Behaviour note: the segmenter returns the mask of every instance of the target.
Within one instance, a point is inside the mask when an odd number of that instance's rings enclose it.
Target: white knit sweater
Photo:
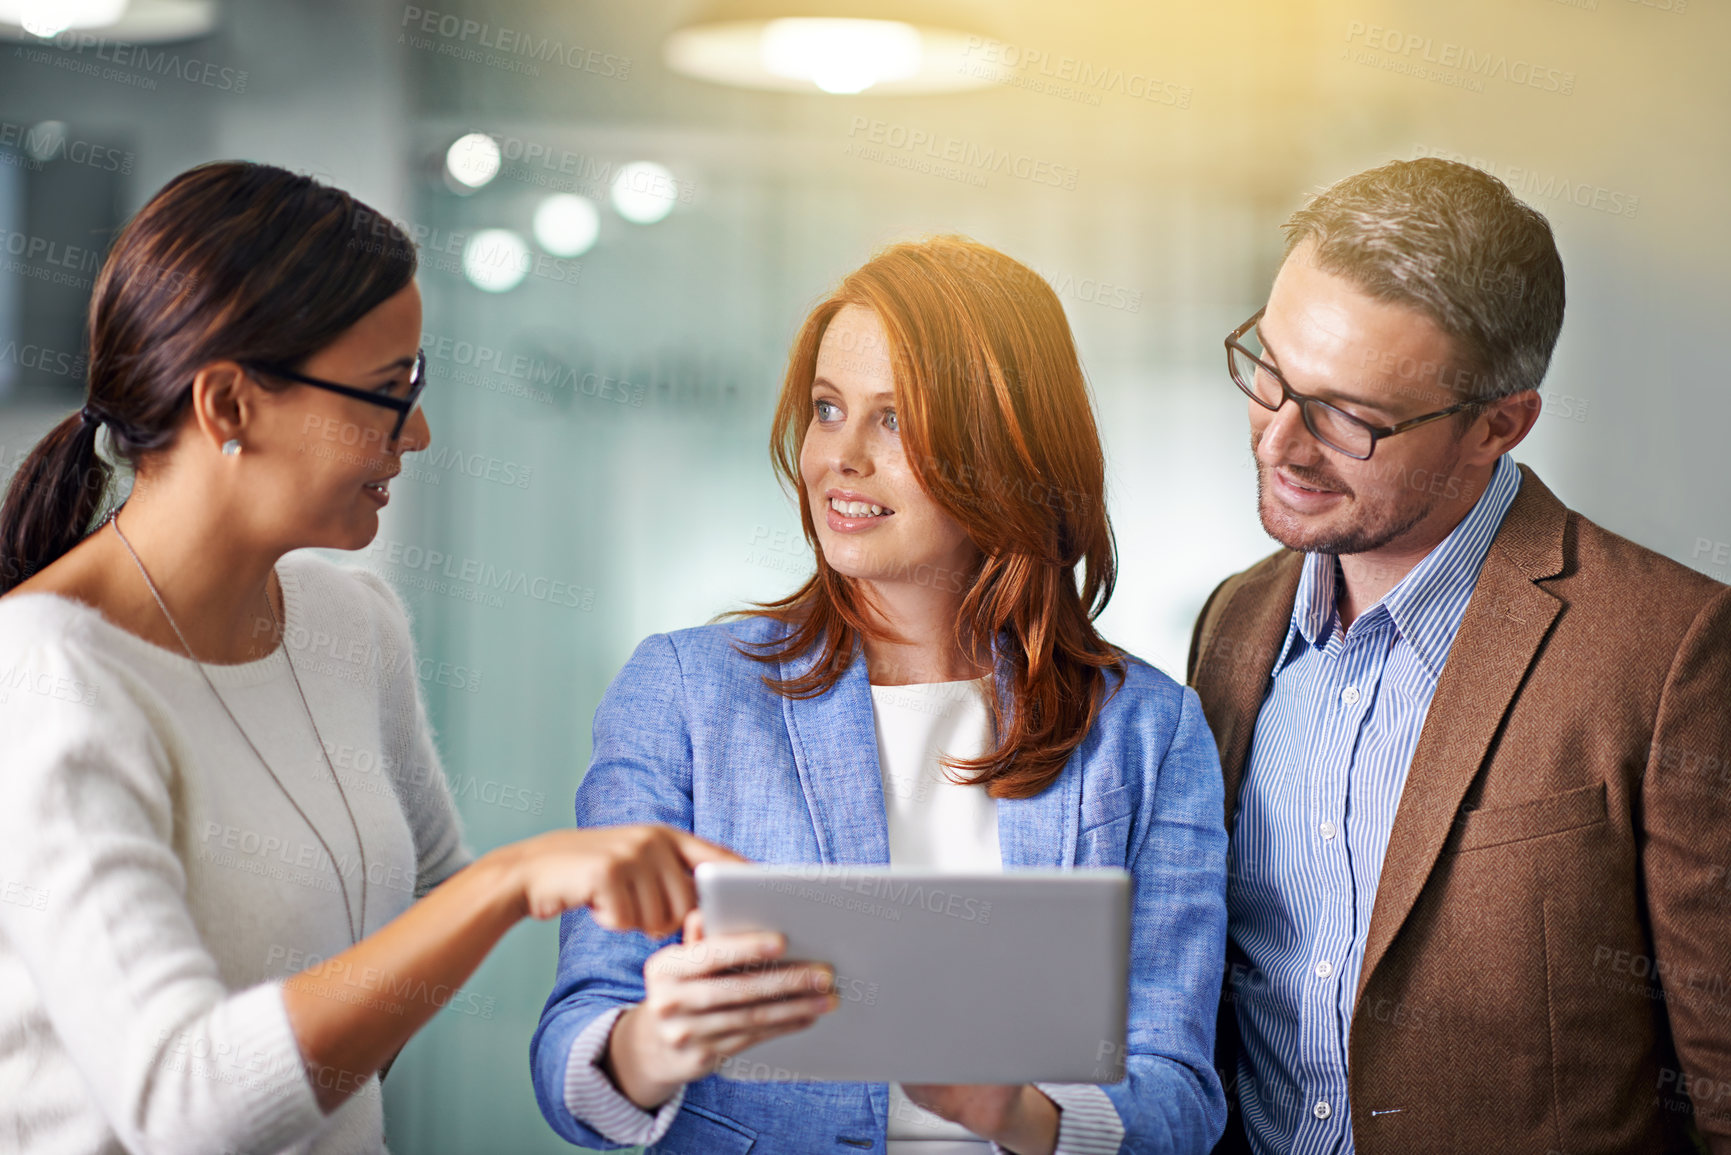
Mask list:
[[[280,648],[264,660],[205,668],[252,741],[329,845],[333,864],[183,653],[163,649],[115,626],[88,605],[47,593],[0,598],[0,974],[0,1151],[45,1155],[236,1152],[354,1153],[384,1150],[380,1086],[375,1076],[328,1118],[321,1114],[284,1010],[280,980],[348,947],[352,941],[336,876],[340,868],[359,916],[362,869],[350,822]],[[286,646],[360,832],[367,878],[364,934],[378,929],[469,859],[421,701],[406,614],[393,592],[377,577],[298,552],[281,559]]]

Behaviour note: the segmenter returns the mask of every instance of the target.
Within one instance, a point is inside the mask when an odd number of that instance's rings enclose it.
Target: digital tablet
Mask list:
[[[786,960],[821,961],[835,967],[840,1005],[807,1030],[769,1040],[726,1060],[718,1073],[740,1080],[1001,1084],[1031,1082],[1116,1083],[1124,1077],[1131,877],[1121,869],[1030,870],[963,874],[877,867],[722,865],[699,865],[696,880],[706,934],[772,930],[787,936]]]

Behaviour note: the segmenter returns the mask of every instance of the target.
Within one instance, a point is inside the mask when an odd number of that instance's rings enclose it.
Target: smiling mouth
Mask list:
[[[1296,481],[1288,475],[1280,474],[1281,480],[1291,487],[1302,491],[1323,495],[1339,494],[1340,490],[1326,489],[1305,485]]]
[[[387,477],[376,481],[365,483],[362,488],[381,494],[388,495],[388,486],[391,479]]]
[[[848,501],[837,498],[829,498],[829,508],[842,516],[850,518],[866,518],[892,515],[894,511],[886,508],[862,501]]]

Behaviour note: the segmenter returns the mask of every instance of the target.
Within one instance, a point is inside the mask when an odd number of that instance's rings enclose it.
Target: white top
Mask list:
[[[261,661],[204,667],[246,733],[329,845],[335,864],[261,764],[189,659],[114,626],[90,606],[52,594],[23,594],[0,599],[0,770],[8,789],[0,814],[0,1149],[47,1155],[277,1151],[302,1155],[384,1151],[382,1109],[376,1075],[327,1118],[320,1113],[284,1008],[280,980],[352,945],[336,871],[342,870],[358,918],[364,850],[367,884],[364,934],[374,932],[470,859],[421,701],[407,618],[397,596],[377,577],[298,552],[280,561],[287,648],[361,836],[360,848],[292,678],[283,646]]]
[[[970,759],[989,754],[993,743],[992,721],[985,696],[991,679],[892,686],[870,686],[892,866],[963,872],[1002,871],[997,825],[997,802],[983,788],[953,781],[941,758]]]
[[[966,681],[871,687],[892,866],[963,872],[1002,871],[996,802],[983,787],[955,782],[941,758],[974,759],[991,751],[994,737],[987,695],[993,692],[993,676]],[[1061,1108],[1055,1155],[1112,1155],[1120,1150],[1125,1130],[1106,1093],[1095,1085],[1038,1084],[1040,1090]],[[914,1104],[898,1083],[890,1083],[886,1155],[1002,1155],[1005,1149]]]
[[[890,866],[959,871],[1001,871],[996,801],[981,787],[953,782],[941,758],[972,759],[990,752],[994,733],[985,694],[991,678],[974,680],[870,687],[889,839]],[[973,1155],[990,1151],[991,1144],[966,1128],[924,1110],[907,1097],[900,1083],[890,1083],[886,1155]]]
[[[870,687],[892,866],[957,871],[1001,871],[1002,864],[997,825],[997,802],[981,787],[953,782],[940,758],[972,759],[988,752],[994,743],[988,700],[992,677],[965,681]],[[615,1088],[599,1065],[619,1009],[599,1015],[573,1041],[566,1072],[565,1104],[572,1113],[618,1144],[653,1145],[668,1132],[683,1101],[683,1089],[652,1114],[641,1110]],[[1095,1085],[1038,1084],[1061,1108],[1056,1155],[1113,1155],[1120,1150],[1125,1129],[1106,1093]],[[899,1084],[890,1083],[886,1155],[987,1155],[1004,1149],[912,1103]]]

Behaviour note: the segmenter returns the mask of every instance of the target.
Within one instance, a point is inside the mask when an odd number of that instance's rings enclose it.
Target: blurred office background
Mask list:
[[[1049,277],[1070,314],[1106,441],[1122,578],[1103,622],[1107,636],[1180,676],[1191,622],[1212,584],[1272,549],[1256,521],[1243,404],[1224,373],[1220,338],[1261,304],[1281,251],[1280,222],[1311,190],[1386,159],[1443,154],[1492,170],[1552,220],[1569,274],[1569,311],[1536,431],[1518,452],[1570,505],[1619,533],[1724,580],[1731,576],[1731,389],[1725,384],[1731,76],[1721,65],[1731,14],[1706,0],[1259,0],[948,4],[761,0],[758,15],[898,18],[963,34],[946,80],[973,88],[911,93],[859,73],[846,56],[779,91],[693,78],[667,60],[706,13],[688,0],[434,0],[415,6],[384,0],[83,0],[9,5],[14,31],[0,52],[0,474],[9,474],[42,430],[81,403],[84,302],[112,230],[171,176],[200,161],[238,156],[300,169],[345,187],[405,224],[421,243],[433,444],[396,482],[377,545],[357,560],[395,581],[414,613],[424,688],[473,845],[483,849],[567,822],[599,695],[640,638],[790,590],[810,569],[794,506],[772,480],[765,445],[789,340],[808,307],[885,241],[959,231],[1006,250]],[[386,1083],[389,1139],[399,1152],[561,1151],[532,1102],[526,1044],[555,967],[555,927],[517,929],[474,978],[468,1014],[447,1012],[409,1046]],[[68,15],[101,9],[96,26],[55,32]]]

